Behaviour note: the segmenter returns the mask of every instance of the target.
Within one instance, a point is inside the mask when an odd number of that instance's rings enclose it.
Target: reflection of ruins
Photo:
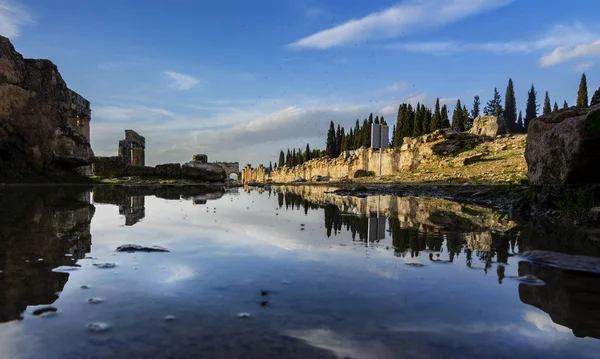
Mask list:
[[[125,129],[125,139],[119,141],[118,152],[118,156],[124,159],[125,165],[140,166],[145,166],[145,138],[134,131],[130,129]]]
[[[534,286],[523,284],[519,284],[519,296],[522,302],[538,308],[547,313],[554,323],[570,328],[576,337],[591,337],[600,339],[600,281],[599,275],[572,272],[555,268],[541,266],[529,262],[521,261],[519,265],[519,276],[531,274],[544,281],[547,285],[541,286]]]
[[[86,193],[80,190],[66,189],[55,191],[37,190],[30,188],[25,192],[17,191],[3,191],[0,195],[0,269],[4,272],[0,273],[0,322],[20,319],[27,306],[52,304],[58,297],[68,279],[69,274],[53,272],[52,269],[62,265],[73,265],[74,261],[82,258],[91,250],[91,240],[90,225],[95,209],[86,199]]]
[[[125,226],[132,226],[138,222],[145,217],[145,196],[128,196],[123,203],[119,205],[119,214],[125,216]]]

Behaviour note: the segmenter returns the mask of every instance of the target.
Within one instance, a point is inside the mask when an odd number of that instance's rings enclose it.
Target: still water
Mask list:
[[[104,186],[92,190],[54,187],[0,189],[0,358],[505,358],[598,358],[600,354],[600,278],[535,265],[518,256],[526,250],[539,249],[600,257],[598,234],[538,223],[518,224],[503,215],[487,208],[438,199],[382,197],[355,198],[334,196],[326,187],[274,187],[270,189],[241,189],[213,192],[191,188],[116,188]],[[118,252],[117,247],[126,244],[167,247],[171,252]]]

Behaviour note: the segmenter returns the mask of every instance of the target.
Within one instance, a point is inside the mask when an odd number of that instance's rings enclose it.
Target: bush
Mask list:
[[[375,177],[375,172],[372,171],[358,170],[354,173],[354,178],[371,177]]]

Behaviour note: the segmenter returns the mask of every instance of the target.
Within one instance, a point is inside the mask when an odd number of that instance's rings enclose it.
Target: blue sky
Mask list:
[[[194,1],[0,0],[0,34],[8,37],[25,57],[48,58],[56,63],[68,86],[92,101],[92,145],[97,155],[114,155],[125,128],[133,128],[147,138],[147,164],[189,161],[194,153],[208,153],[209,159],[257,164],[275,161],[280,147],[322,147],[330,120],[349,125],[373,112],[393,120],[400,102],[425,102],[431,105],[438,96],[452,109],[458,97],[470,107],[475,94],[486,102],[496,86],[503,95],[509,76],[514,80],[519,109],[524,109],[528,88],[534,83],[541,101],[547,89],[553,102],[574,104],[581,72],[587,73],[590,94],[600,83],[600,28],[595,0],[560,1],[556,0],[386,0],[354,1],[344,0]]]

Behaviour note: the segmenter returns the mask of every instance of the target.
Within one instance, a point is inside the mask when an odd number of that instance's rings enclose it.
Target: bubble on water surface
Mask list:
[[[44,260],[43,258],[39,258],[38,261],[40,262]]]
[[[104,332],[110,330],[110,325],[106,323],[100,322],[95,322],[88,324],[87,327],[89,331],[97,333]]]
[[[251,317],[250,313],[244,312],[238,313],[238,318],[247,319]]]
[[[93,304],[99,304],[103,302],[104,300],[100,298],[89,298],[88,301],[88,303]]]
[[[89,286],[87,285],[83,285],[79,288],[84,289],[89,289]]]
[[[168,315],[164,317],[164,320],[167,321],[173,321],[175,320],[175,316],[171,315]]]
[[[105,263],[94,263],[93,265],[99,268],[108,269],[117,267],[115,263],[107,262]]]

